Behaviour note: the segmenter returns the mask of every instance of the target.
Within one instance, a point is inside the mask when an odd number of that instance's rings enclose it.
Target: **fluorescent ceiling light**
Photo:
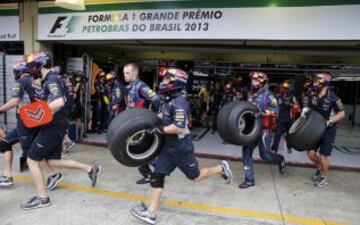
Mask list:
[[[55,3],[56,6],[72,10],[85,10],[85,5],[84,0],[56,0]]]

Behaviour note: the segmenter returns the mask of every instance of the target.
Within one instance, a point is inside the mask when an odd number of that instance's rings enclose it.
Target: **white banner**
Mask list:
[[[213,9],[188,9],[144,10],[111,11],[84,13],[58,14],[41,14],[38,18],[38,40],[115,40],[138,39],[209,39],[244,40],[360,40],[360,30],[358,24],[360,20],[360,5],[350,5],[348,6],[326,6],[304,7],[229,8]]]
[[[20,39],[19,30],[19,16],[0,16],[0,41],[17,41]]]

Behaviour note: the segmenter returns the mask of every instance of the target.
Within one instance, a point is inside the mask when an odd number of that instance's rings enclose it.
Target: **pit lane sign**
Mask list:
[[[19,17],[17,16],[0,16],[0,41],[17,41],[20,39],[19,30]]]
[[[138,39],[190,39],[259,40],[360,40],[360,29],[355,29],[360,18],[360,5],[352,5],[350,6],[325,6],[303,7],[267,7],[245,8],[218,8],[184,9],[142,10],[107,11],[97,12],[50,14],[39,14],[38,19],[38,40],[115,40]]]

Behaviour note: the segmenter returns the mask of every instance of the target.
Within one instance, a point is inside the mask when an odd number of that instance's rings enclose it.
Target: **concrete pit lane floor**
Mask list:
[[[333,151],[330,160],[331,166],[332,168],[349,170],[360,171],[360,130],[358,127],[342,126],[338,128]],[[217,132],[213,134],[209,131],[204,133],[205,129],[193,128],[191,132],[192,132],[196,155],[203,157],[214,159],[230,159],[239,160],[242,156],[242,148],[239,146],[223,143]],[[288,153],[285,144],[284,138],[282,138],[279,145],[279,153],[282,154],[290,165],[308,167],[313,165],[304,152],[300,152],[293,150],[292,153]],[[106,133],[100,134],[88,134],[88,137],[82,141],[91,145],[106,146]],[[255,160],[260,160],[259,154],[256,148],[253,156]]]
[[[178,170],[166,179],[165,190],[162,200],[161,210],[157,220],[157,224],[176,225],[204,224],[215,225],[285,225],[299,224],[304,225],[360,225],[360,173],[347,171],[330,171],[329,185],[323,188],[314,187],[313,183],[310,179],[315,169],[289,167],[285,175],[280,175],[277,166],[262,164],[255,164],[256,186],[245,190],[238,189],[238,184],[243,181],[242,163],[233,160],[230,164],[234,174],[234,182],[228,186],[220,177],[211,178],[201,183],[194,183],[186,179],[184,175]],[[130,212],[131,208],[137,205],[139,201],[148,201],[150,192],[149,185],[136,185],[135,181],[140,178],[137,168],[125,167],[116,162],[106,148],[84,145],[76,145],[75,150],[62,158],[67,159],[73,159],[86,163],[96,163],[101,164],[103,168],[96,188],[91,188],[88,175],[81,171],[63,170],[65,177],[56,190],[49,193],[52,203],[51,207],[24,211],[20,209],[20,204],[30,199],[36,193],[29,172],[15,173],[15,185],[10,188],[0,188],[0,225],[94,225],[145,224],[132,216]],[[199,159],[200,166],[212,166],[218,164],[219,160]]]

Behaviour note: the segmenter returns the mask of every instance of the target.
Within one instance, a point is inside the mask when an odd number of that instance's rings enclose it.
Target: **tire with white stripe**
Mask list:
[[[155,158],[159,152],[162,146],[162,135],[150,135],[144,132],[147,129],[152,128],[161,123],[160,119],[158,118],[156,114],[146,109],[136,109],[138,108],[126,110],[115,117],[109,126],[107,133],[107,145],[115,159],[120,163],[126,166],[135,167],[147,164]]]

